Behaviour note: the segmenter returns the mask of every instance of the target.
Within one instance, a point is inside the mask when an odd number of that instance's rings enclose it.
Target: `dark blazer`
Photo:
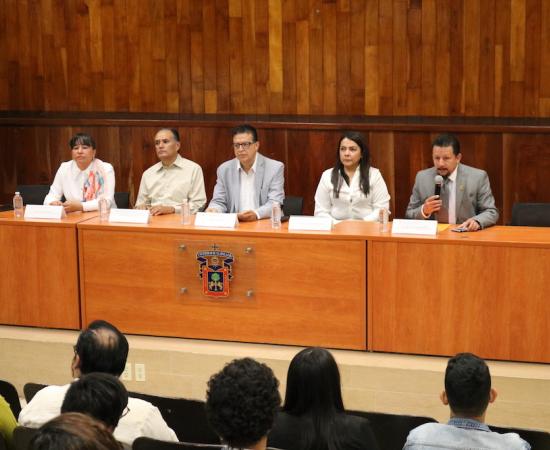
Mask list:
[[[313,426],[310,419],[302,416],[296,416],[280,411],[277,415],[272,429],[268,435],[268,446],[286,450],[306,450],[303,442],[303,435],[304,431]],[[342,413],[337,416],[334,433],[338,435],[342,444],[341,450],[380,450],[370,426],[369,421],[365,418]]]

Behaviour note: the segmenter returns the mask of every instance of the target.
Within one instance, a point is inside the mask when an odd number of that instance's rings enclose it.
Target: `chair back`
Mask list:
[[[114,195],[114,199],[116,204],[118,208],[125,209],[130,209],[129,192],[116,192]]]
[[[16,187],[16,191],[20,192],[21,196],[22,196],[24,205],[32,204],[33,205],[42,205],[47,194],[48,194],[50,187],[49,185],[19,185]]]
[[[512,210],[511,226],[517,226],[548,227],[550,226],[550,203],[514,203]]]
[[[0,380],[0,394],[6,401],[9,405],[12,412],[17,419],[21,410],[21,406],[18,393],[15,387],[8,381]]]
[[[493,431],[500,433],[516,433],[523,439],[528,442],[531,446],[531,450],[546,450],[550,449],[550,433],[543,431],[517,428],[499,427],[489,425],[489,428]]]
[[[33,383],[26,383],[23,388],[24,396],[27,403],[28,403],[32,400],[36,393],[48,385],[43,384]]]
[[[20,426],[18,426],[14,429],[13,438],[15,450],[30,450],[30,443],[32,439],[38,431],[38,429],[31,428]]]
[[[295,196],[287,196],[284,200],[282,207],[283,212],[285,216],[297,215],[301,215],[303,210],[303,197]]]
[[[378,442],[380,450],[402,450],[406,441],[408,435],[411,430],[423,424],[437,421],[432,418],[419,416],[399,415],[375,412],[353,411],[345,411],[349,414],[367,418],[369,421],[374,434]]]
[[[219,440],[218,436],[208,423],[203,401],[178,398],[163,397],[139,393],[130,392],[128,396],[142,399],[149,402],[158,408],[168,426],[173,429],[181,442],[197,442],[207,444],[218,444]]]
[[[171,442],[161,441],[146,437],[138,437],[133,443],[132,450],[222,450],[227,448],[225,446],[218,444],[204,444],[185,442]]]

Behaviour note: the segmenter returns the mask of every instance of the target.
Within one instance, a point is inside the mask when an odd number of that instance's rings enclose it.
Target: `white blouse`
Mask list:
[[[323,172],[315,196],[315,216],[331,217],[336,220],[355,219],[370,221],[377,221],[379,216],[379,209],[384,208],[389,209],[389,203],[390,197],[385,183],[379,170],[370,166],[369,173],[369,177],[370,189],[367,197],[360,188],[360,172],[358,166],[349,185],[343,180],[338,198],[334,198],[333,185],[331,181],[332,168]]]
[[[80,170],[74,160],[62,163],[57,172],[49,192],[44,201],[44,205],[48,205],[55,201],[59,201],[64,196],[67,201],[82,201],[83,211],[96,211],[98,208],[98,198],[88,201],[83,201],[83,187],[85,182],[88,178],[92,165],[88,166],[84,171]],[[114,200],[115,184],[115,176],[113,167],[111,164],[97,160],[97,163],[100,164],[104,173],[104,195],[111,203],[111,207],[117,207]]]

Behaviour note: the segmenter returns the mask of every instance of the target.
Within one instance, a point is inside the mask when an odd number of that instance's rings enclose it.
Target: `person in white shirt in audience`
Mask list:
[[[84,330],[80,334],[74,349],[74,356],[72,360],[71,367],[73,378],[78,378],[82,375],[94,372],[108,373],[120,377],[125,368],[128,352],[128,343],[126,337],[113,325],[105,321],[98,320],[93,322]],[[131,448],[132,443],[137,437],[144,436],[160,440],[171,441],[178,441],[177,437],[174,431],[168,427],[159,410],[150,403],[140,399],[130,397],[128,403],[129,412],[121,418],[114,432],[114,437],[127,448]],[[22,410],[19,416],[19,424],[26,427],[37,428],[53,418],[60,414],[62,404],[71,384],[60,386],[48,386],[38,392],[34,397]]]
[[[207,396],[205,407],[208,421],[223,443],[235,449],[265,450],[267,442],[267,435],[272,426],[275,415],[280,405],[281,400],[278,388],[279,382],[269,367],[250,358],[236,359],[225,366],[222,370],[211,377],[208,383]]]
[[[379,170],[370,166],[370,152],[362,134],[358,132],[349,131],[344,133],[339,142],[336,153],[336,162],[335,166],[323,172],[315,196],[315,207],[314,216],[330,217],[336,220],[356,219],[370,221],[377,221],[379,217],[379,212],[381,208],[389,209],[390,196],[387,187]]]
[[[190,211],[193,215],[206,204],[206,196],[202,169],[198,164],[183,157],[178,153],[181,146],[179,132],[175,129],[160,129],[155,136],[155,148],[157,156],[160,161],[148,169],[143,173],[136,203],[136,209],[149,209],[152,215],[179,213],[181,209],[181,203],[186,199],[189,203]]]
[[[258,140],[257,131],[253,126],[247,124],[238,126],[232,130],[233,136],[233,149],[236,157],[220,165],[217,170],[217,179],[212,199],[206,212],[237,213],[238,221],[254,221],[270,217],[273,203],[276,202],[282,205],[284,200],[284,163],[266,157],[259,153],[260,144]]]
[[[449,360],[445,374],[445,389],[440,395],[441,402],[450,407],[450,419],[447,424],[437,423],[427,423],[413,429],[409,434],[403,450],[467,450],[474,449],[530,450],[530,445],[515,433],[500,434],[492,431],[485,423],[486,412],[489,404],[495,401],[497,393],[491,386],[491,376],[487,364],[480,358],[470,353],[460,353]]]
[[[83,375],[78,379],[72,382],[66,394],[61,407],[61,413],[76,412],[86,414],[97,420],[103,422],[112,433],[117,426],[121,417],[129,412],[128,405],[128,393],[125,387],[117,377],[107,373],[93,372],[88,374]]]
[[[90,135],[83,133],[76,133],[69,142],[73,160],[61,164],[48,193],[44,200],[44,205],[62,205],[67,213],[78,211],[98,211],[98,199],[103,196],[109,201],[112,207],[117,207],[114,200],[115,184],[115,173],[112,165],[96,158],[96,143]],[[61,201],[64,196],[66,201]]]

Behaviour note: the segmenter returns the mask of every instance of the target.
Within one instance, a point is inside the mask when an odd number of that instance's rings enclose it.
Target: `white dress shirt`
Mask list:
[[[259,219],[260,219],[257,209],[259,206],[255,186],[256,170],[257,154],[255,160],[248,173],[241,167],[240,161],[236,160],[240,179],[240,189],[239,198],[240,212],[248,211],[250,210],[254,211]]]
[[[63,195],[67,201],[78,201],[82,203],[83,211],[94,211],[98,210],[98,198],[83,202],[83,189],[85,181],[88,179],[93,163],[84,170],[80,170],[74,160],[72,160],[61,164],[55,176],[49,192],[44,201],[44,205],[48,205],[55,201],[60,201]],[[102,174],[104,178],[103,196],[110,201],[112,207],[117,207],[114,200],[115,184],[115,173],[112,165],[101,161],[96,158],[95,161],[101,168]]]
[[[181,211],[181,204],[184,199],[188,200],[192,215],[201,209],[206,203],[206,196],[202,168],[196,163],[182,157],[178,154],[175,161],[168,167],[159,162],[149,168],[143,173],[136,202],[136,205],[146,205],[151,206],[162,205],[174,207],[176,214]]]
[[[128,402],[128,413],[121,418],[113,434],[116,440],[122,443],[125,449],[130,450],[134,440],[140,436],[144,436],[159,440],[178,442],[176,434],[165,422],[159,410],[149,402],[140,399],[129,397]],[[18,421],[20,425],[32,428],[38,428],[48,421],[60,415],[61,408],[65,395],[71,384],[60,386],[52,385],[41,389],[21,411]]]
[[[360,188],[360,170],[358,166],[349,184],[343,181],[340,189],[338,198],[334,198],[333,185],[331,181],[332,172],[332,168],[323,172],[315,196],[315,216],[331,217],[336,220],[355,219],[370,221],[377,221],[379,217],[379,209],[384,208],[389,209],[389,203],[390,197],[385,183],[379,170],[370,166],[369,173],[369,179],[370,189],[367,197]]]

